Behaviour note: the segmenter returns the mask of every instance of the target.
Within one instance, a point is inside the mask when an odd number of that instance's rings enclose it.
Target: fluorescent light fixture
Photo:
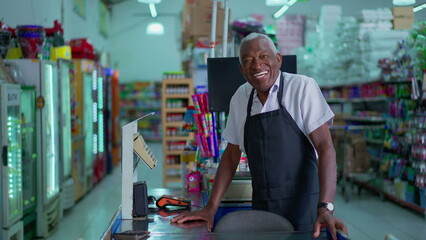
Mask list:
[[[284,5],[283,7],[279,9],[276,13],[273,14],[273,17],[277,19],[281,17],[290,7],[289,5]]]
[[[290,7],[298,1],[299,0],[289,0],[287,4],[286,4],[275,13],[273,15],[274,18],[277,19],[281,17]]]
[[[393,5],[404,6],[408,5],[412,5],[416,3],[416,1],[414,0],[393,0]]]
[[[157,13],[156,8],[154,3],[150,3],[149,6],[151,15],[153,18],[157,17]]]
[[[299,0],[289,0],[287,4],[290,6],[291,6],[297,2]]]
[[[283,5],[288,3],[289,0],[266,0],[266,3],[265,1],[266,6],[283,6]]]
[[[426,3],[422,4],[413,8],[413,12],[417,12],[422,10],[426,8]]]
[[[164,28],[163,24],[162,24],[158,22],[154,22],[149,24],[148,24],[146,32],[147,35],[155,35],[159,36],[164,34]]]
[[[161,0],[139,0],[137,1],[141,3],[152,4],[157,4],[161,2]]]

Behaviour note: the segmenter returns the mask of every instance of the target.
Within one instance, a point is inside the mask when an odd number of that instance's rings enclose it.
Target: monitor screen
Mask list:
[[[233,95],[238,88],[240,86],[246,82],[239,69],[239,61],[238,57],[230,57],[226,58],[208,58],[207,61],[209,106],[211,112],[229,112],[229,103]],[[291,73],[297,73],[296,59],[296,55],[284,55],[281,68],[281,71]]]

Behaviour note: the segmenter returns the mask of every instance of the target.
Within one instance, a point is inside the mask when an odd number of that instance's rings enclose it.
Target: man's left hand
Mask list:
[[[348,234],[347,228],[346,226],[341,219],[336,218],[331,212],[325,209],[322,209],[318,211],[317,221],[316,219],[316,222],[315,220],[313,237],[316,238],[320,236],[320,229],[324,227],[328,227],[333,238],[333,240],[337,240],[337,229],[341,230],[346,234]]]

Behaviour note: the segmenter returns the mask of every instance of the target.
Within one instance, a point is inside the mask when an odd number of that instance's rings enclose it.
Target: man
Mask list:
[[[252,203],[254,209],[264,210],[276,213],[288,219],[294,226],[297,231],[314,231],[314,238],[319,236],[321,226],[327,226],[335,237],[336,228],[348,232],[343,222],[333,216],[333,204],[336,187],[336,168],[335,153],[329,129],[334,116],[315,81],[309,77],[281,72],[280,69],[282,58],[269,37],[263,34],[253,33],[242,40],[240,48],[240,69],[247,82],[240,87],[231,99],[229,116],[223,136],[228,142],[219,165],[209,201],[203,210],[183,214],[171,220],[175,223],[181,223],[193,220],[207,220],[208,231],[211,231],[214,217],[223,196],[235,173],[242,151],[246,152],[252,177],[253,195]]]

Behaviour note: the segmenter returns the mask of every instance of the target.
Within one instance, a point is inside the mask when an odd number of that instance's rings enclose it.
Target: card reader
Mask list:
[[[156,202],[156,206],[159,208],[165,208],[169,206],[173,206],[185,208],[190,208],[191,204],[191,200],[180,197],[168,195],[162,195]]]

